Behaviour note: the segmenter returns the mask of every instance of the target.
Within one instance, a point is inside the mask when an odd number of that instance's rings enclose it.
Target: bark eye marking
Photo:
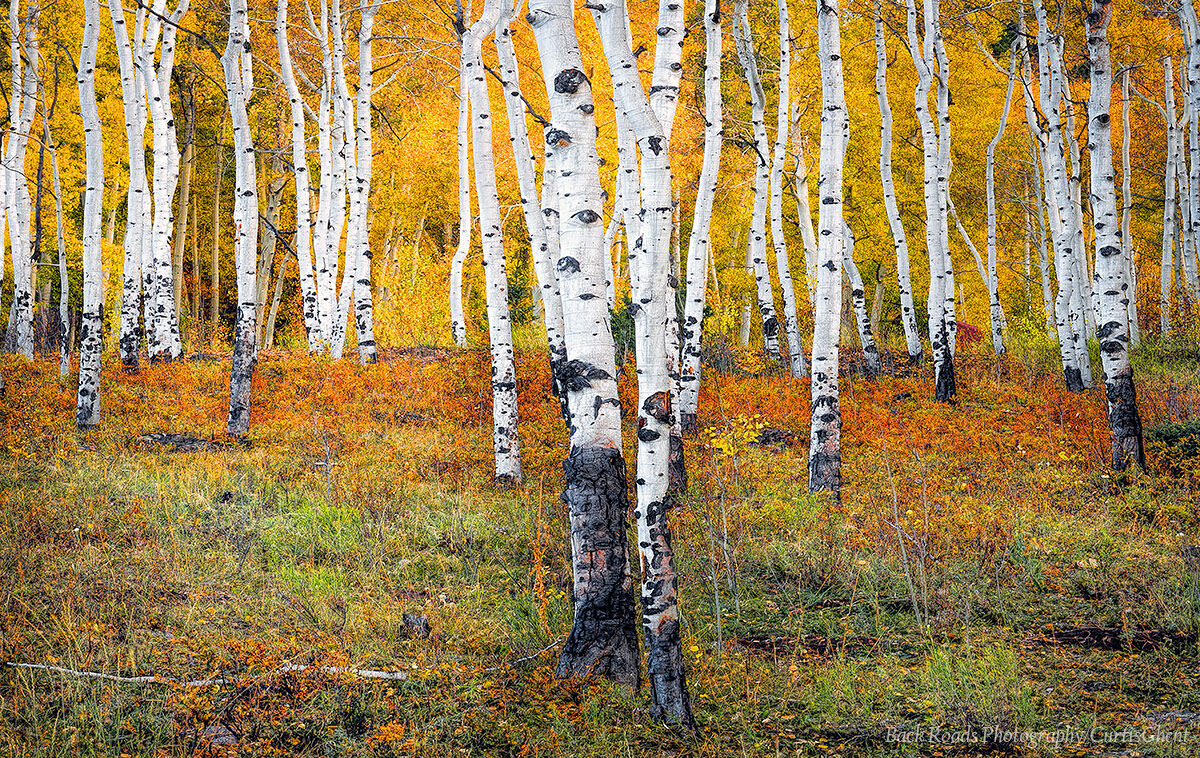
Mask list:
[[[545,138],[547,145],[558,147],[565,147],[571,143],[571,136],[565,131],[558,129],[550,129],[546,134]]]
[[[568,69],[559,73],[554,80],[554,88],[556,93],[563,94],[575,94],[582,85],[588,81],[587,76],[581,71],[577,69]]]
[[[574,218],[578,219],[585,224],[591,224],[600,220],[601,216],[591,209],[585,209],[574,214]]]
[[[556,267],[560,272],[567,273],[575,273],[581,270],[580,264],[576,259],[570,256],[565,256],[557,262]]]

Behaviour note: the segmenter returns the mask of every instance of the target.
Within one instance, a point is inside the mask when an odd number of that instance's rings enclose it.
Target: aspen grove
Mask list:
[[[6,327],[0,365],[0,533],[57,547],[0,548],[9,569],[0,744],[20,753],[39,740],[28,727],[85,700],[49,704],[43,680],[171,694],[155,704],[172,722],[116,718],[142,751],[336,754],[478,755],[741,754],[902,754],[893,726],[1013,731],[1078,724],[1082,712],[1115,726],[1200,723],[1190,668],[1137,708],[1108,699],[1107,679],[1066,702],[1015,646],[1071,644],[1096,652],[1193,656],[1200,638],[1196,490],[1200,456],[1200,21],[1193,1],[1053,3],[1037,0],[454,0],[10,0],[0,153],[0,315]],[[94,563],[116,536],[135,555],[150,543],[163,566],[218,544],[234,558],[205,582],[132,578],[135,570]],[[62,597],[89,595],[211,603],[185,617],[129,610],[80,627]],[[631,719],[655,725],[631,743],[588,730]],[[251,592],[259,610],[216,611]],[[1079,736],[1084,753],[1113,743]],[[149,708],[108,697],[103,708]]]

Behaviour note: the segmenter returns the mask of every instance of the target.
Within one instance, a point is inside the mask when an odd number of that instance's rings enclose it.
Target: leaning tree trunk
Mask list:
[[[814,335],[812,345],[811,411],[809,469],[809,492],[831,492],[835,500],[840,500],[841,486],[840,408],[838,379],[843,248],[842,183],[845,142],[845,103],[842,67],[838,0],[819,0],[817,8],[818,46],[822,85],[822,113],[819,190],[820,194],[819,219],[818,277],[814,307]]]
[[[736,0],[735,7],[734,31],[738,57],[750,90],[751,98],[755,174],[754,179],[754,197],[748,241],[748,257],[756,284],[757,300],[762,323],[762,335],[764,350],[769,358],[776,361],[781,359],[778,342],[778,321],[775,314],[774,298],[766,255],[766,215],[769,197],[770,169],[768,157],[770,152],[765,124],[765,99],[753,46],[749,13],[749,0]]]
[[[569,360],[562,373],[570,411],[571,447],[566,462],[563,498],[568,511],[573,579],[574,620],[570,634],[564,642],[557,669],[559,676],[601,675],[633,689],[639,685],[639,655],[634,601],[626,541],[628,504],[625,465],[621,450],[621,422],[616,380],[615,348],[610,329],[606,293],[611,264],[602,248],[602,196],[591,84],[584,70],[569,0],[530,0],[528,17],[537,45],[553,123],[546,133],[546,168],[555,172],[559,184],[557,197],[544,198],[543,205],[559,219],[559,257],[556,262],[564,317],[564,339]]]
[[[986,284],[989,292],[989,320],[994,351],[997,356],[1003,356],[1006,352],[1003,336],[1004,315],[998,292],[997,229],[997,219],[995,189],[995,150],[1003,136],[1007,123],[1015,81],[1016,62],[1017,62],[1015,47],[1010,52],[1010,63],[1006,95],[997,133],[989,144],[986,153],[986,185],[988,224],[987,251],[988,255]]]
[[[808,373],[797,318],[796,298],[790,270],[790,263],[783,225],[783,175],[787,154],[787,146],[790,129],[790,27],[786,0],[778,0],[779,26],[779,50],[780,60],[777,114],[777,128],[770,173],[770,212],[771,234],[775,257],[776,269],[782,295],[784,328],[788,343],[789,365],[793,378],[804,378]]]
[[[306,331],[309,353],[316,353],[320,348],[320,325],[317,304],[318,300],[313,270],[312,251],[311,193],[307,159],[305,105],[295,79],[287,34],[288,0],[278,0],[275,29],[280,61],[280,70],[290,103],[292,166],[295,182],[296,210],[296,236],[295,251],[297,258],[301,292],[301,305]]]
[[[1099,307],[1097,313],[1098,337],[1105,378],[1109,421],[1112,434],[1112,460],[1114,469],[1123,470],[1132,462],[1143,468],[1145,463],[1133,372],[1128,353],[1128,301],[1131,295],[1126,277],[1126,266],[1118,224],[1113,169],[1110,116],[1112,80],[1111,55],[1107,32],[1112,12],[1111,0],[1093,0],[1087,20],[1091,87],[1088,102],[1088,131],[1090,163],[1091,199],[1096,251],[1096,281]]]
[[[490,350],[492,367],[491,376],[493,407],[493,440],[495,460],[495,478],[498,484],[513,486],[521,481],[520,443],[518,429],[516,375],[500,209],[492,147],[491,111],[482,55],[483,40],[494,31],[502,13],[502,6],[511,0],[487,0],[480,19],[474,23],[463,37],[465,71],[473,121],[472,141],[475,183],[479,202],[479,219],[483,252]]]
[[[253,89],[251,45],[246,0],[231,0],[228,43],[221,59],[229,107],[235,158],[235,184],[233,218],[235,233],[234,259],[236,264],[238,309],[235,328],[230,385],[230,399],[227,430],[230,435],[243,436],[249,432],[251,401],[251,382],[256,362],[255,325],[257,288],[256,280],[258,214],[257,184],[254,150],[247,109],[247,102]]]
[[[721,87],[721,56],[722,38],[720,0],[706,0],[704,20],[706,43],[706,52],[704,72],[704,151],[695,204],[687,257],[685,307],[681,333],[683,341],[682,364],[678,402],[681,427],[685,431],[695,431],[701,376],[702,332],[708,277],[707,271],[712,257],[710,234],[713,202],[719,172],[723,123]]]
[[[629,41],[629,23],[624,0],[610,0],[590,5],[610,69],[615,105],[633,129],[641,159],[640,206],[641,234],[630,262],[636,308],[634,316],[638,387],[636,510],[637,541],[641,559],[642,618],[647,648],[652,718],[690,730],[694,728],[682,654],[675,568],[668,514],[671,503],[669,468],[670,441],[673,418],[666,338],[669,311],[674,305],[667,284],[672,223],[670,142],[643,88]]]
[[[497,54],[503,85],[506,109],[522,208],[540,298],[549,352],[552,385],[555,396],[565,401],[565,391],[561,386],[559,375],[566,362],[566,350],[563,335],[563,314],[554,267],[558,246],[557,235],[548,234],[544,212],[536,186],[536,162],[531,148],[525,116],[525,104],[520,88],[517,58],[512,38],[512,26],[515,7],[509,7],[502,16],[496,39]],[[567,409],[563,406],[565,421]],[[544,120],[534,116],[545,125]]]
[[[77,83],[85,143],[86,174],[83,207],[82,251],[83,295],[80,337],[80,363],[76,415],[77,425],[82,428],[98,425],[100,416],[100,385],[103,338],[102,312],[103,308],[103,273],[101,251],[102,201],[104,174],[102,127],[98,111],[95,90],[95,70],[100,29],[99,0],[84,0],[85,23],[77,73]]]
[[[888,99],[886,78],[887,58],[880,0],[876,0],[874,8],[876,59],[876,93],[881,116],[880,169],[885,209],[893,237],[897,263],[897,278],[900,298],[901,320],[905,335],[907,352],[910,364],[920,363],[923,353],[913,300],[907,237],[896,199],[892,171],[892,139],[893,117]]]

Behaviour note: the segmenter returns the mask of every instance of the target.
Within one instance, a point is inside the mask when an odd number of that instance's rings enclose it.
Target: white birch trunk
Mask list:
[[[102,127],[97,107],[95,88],[95,71],[100,29],[99,0],[84,0],[85,22],[77,72],[77,83],[84,132],[86,171],[83,210],[82,248],[83,294],[80,336],[80,364],[77,394],[76,423],[82,428],[98,425],[100,417],[100,384],[103,343],[103,275],[101,251],[102,204],[104,173]]]
[[[782,295],[784,329],[788,344],[789,367],[793,378],[804,378],[808,372],[799,330],[795,292],[790,270],[790,263],[783,225],[783,178],[787,152],[787,145],[791,127],[790,88],[791,45],[787,0],[778,0],[779,28],[779,78],[777,112],[777,127],[770,173],[770,213],[771,235],[778,278]]]
[[[28,8],[23,19],[19,11],[19,1],[10,2],[9,23],[12,76],[9,135],[5,153],[7,187],[6,196],[7,223],[14,275],[14,295],[10,310],[10,329],[16,351],[26,358],[33,358],[33,258],[28,226],[31,215],[31,203],[24,171],[27,143],[37,104],[38,60],[36,49],[38,10],[36,6]]]
[[[714,196],[720,167],[723,115],[721,88],[721,67],[722,37],[720,0],[706,0],[704,14],[706,48],[704,74],[704,151],[695,204],[687,257],[684,319],[681,328],[682,342],[682,365],[678,398],[680,424],[684,431],[695,431],[700,387],[703,323],[709,267],[713,262],[710,231]]]
[[[355,264],[353,296],[357,348],[361,364],[377,363],[378,355],[374,331],[372,287],[372,252],[370,242],[370,200],[373,142],[371,114],[373,53],[372,40],[374,19],[382,0],[373,0],[360,6],[359,11],[360,24],[358,34],[358,80],[354,106],[355,126],[356,173],[353,191],[358,203]]]
[[[884,204],[893,238],[897,263],[897,278],[900,298],[901,320],[904,331],[909,362],[914,364],[920,362],[923,353],[913,300],[907,236],[895,197],[892,166],[892,141],[893,117],[888,99],[886,75],[887,67],[887,56],[880,0],[876,0],[874,7],[876,66],[875,86],[881,116],[880,167]]]
[[[1187,173],[1188,187],[1186,209],[1188,245],[1182,248],[1183,280],[1192,303],[1200,300],[1200,264],[1197,259],[1200,248],[1200,168],[1200,24],[1192,0],[1182,0],[1180,10],[1187,58],[1185,99],[1190,165]]]
[[[230,112],[236,171],[233,216],[235,235],[234,256],[237,274],[237,291],[238,305],[230,383],[230,400],[227,427],[229,435],[244,436],[249,432],[251,403],[251,382],[256,361],[255,326],[257,289],[256,279],[258,217],[257,185],[254,149],[246,104],[253,89],[251,43],[246,0],[231,0],[228,42],[221,59]]]
[[[489,95],[482,58],[482,41],[495,30],[507,0],[486,0],[481,17],[469,29],[463,38],[464,58],[473,124],[472,137],[474,175],[479,204],[479,219],[483,253],[490,350],[492,366],[491,377],[493,405],[493,440],[495,459],[495,478],[498,483],[515,486],[521,479],[520,446],[518,427],[515,359],[508,302],[508,291],[498,191],[496,185]]]
[[[1142,431],[1137,406],[1135,385],[1128,350],[1128,301],[1131,296],[1118,223],[1112,154],[1110,113],[1112,81],[1111,57],[1107,31],[1112,11],[1111,0],[1093,0],[1091,12],[1087,18],[1091,86],[1088,104],[1088,130],[1090,165],[1090,190],[1096,250],[1095,277],[1099,305],[1096,316],[1112,441],[1112,464],[1115,469],[1123,471],[1132,462],[1144,469],[1145,461],[1142,446]]]
[[[829,492],[840,501],[841,483],[839,376],[839,354],[844,220],[842,216],[845,105],[838,0],[819,0],[817,7],[818,47],[822,85],[821,147],[820,151],[818,276],[814,306],[814,333],[812,345],[811,412],[809,466],[809,492]]]
[[[642,85],[629,40],[629,22],[624,0],[590,3],[610,70],[615,103],[634,133],[640,155],[640,237],[635,243],[636,257],[631,255],[638,388],[636,509],[634,513],[641,564],[642,621],[646,640],[653,718],[692,729],[694,725],[684,671],[675,573],[668,512],[671,504],[669,466],[673,419],[666,333],[674,300],[669,297],[670,249],[673,216],[669,140]]]
[[[956,393],[956,376],[953,372],[957,326],[954,291],[955,275],[950,249],[949,220],[951,205],[949,187],[952,164],[951,157],[951,143],[952,131],[949,110],[949,61],[945,51],[941,25],[939,0],[925,0],[925,34],[926,54],[931,72],[936,64],[937,74],[936,110],[938,145],[937,173],[939,193],[940,223],[939,238],[945,278],[944,296],[940,314],[942,332],[948,336],[945,362],[935,385],[935,398],[944,402],[951,402]]]
[[[756,284],[757,301],[762,323],[763,348],[770,360],[781,361],[778,341],[778,321],[775,314],[774,297],[766,255],[766,216],[769,197],[770,173],[770,151],[765,124],[765,98],[754,53],[749,14],[749,0],[736,0],[734,26],[738,57],[750,89],[755,173],[754,178],[754,195],[750,227],[747,242],[748,257]]]

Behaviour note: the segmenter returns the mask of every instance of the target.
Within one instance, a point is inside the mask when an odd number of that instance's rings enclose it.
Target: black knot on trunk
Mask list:
[[[581,270],[580,264],[576,259],[570,256],[565,256],[560,258],[556,265],[557,270],[564,273],[575,273]]]
[[[563,385],[570,391],[578,391],[590,387],[593,380],[605,380],[613,378],[608,372],[594,365],[576,359],[569,362],[562,367],[559,378]]]
[[[566,132],[559,129],[551,129],[546,132],[545,140],[548,146],[565,147],[571,143],[571,136]]]
[[[778,335],[778,320],[773,316],[764,321],[762,329],[764,335],[770,337]]]
[[[591,103],[586,103],[579,106],[579,110],[585,114],[591,115],[594,111],[594,107]]]
[[[665,424],[671,422],[671,405],[669,393],[663,391],[650,395],[643,403],[642,410],[648,415]]]
[[[600,220],[601,216],[591,209],[584,209],[574,214],[573,217],[576,218],[585,224],[592,224]]]
[[[559,73],[554,80],[554,86],[555,92],[562,94],[575,94],[582,85],[588,81],[587,76],[581,71],[577,69],[567,69]]]
[[[662,137],[656,136],[650,136],[647,141],[649,148],[654,155],[659,155],[663,148],[662,144],[664,140]]]

